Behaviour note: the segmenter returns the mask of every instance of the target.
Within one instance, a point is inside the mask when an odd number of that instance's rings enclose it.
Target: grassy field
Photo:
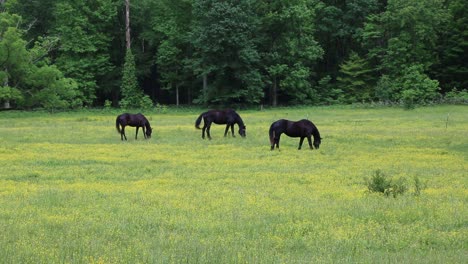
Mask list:
[[[194,128],[194,122],[201,110],[178,110],[170,108],[167,113],[147,112],[154,134],[150,140],[134,140],[134,127],[127,130],[128,142],[121,142],[115,128],[116,111],[85,111],[49,114],[44,112],[0,112],[0,263],[348,263],[466,263],[468,259],[468,164],[468,106],[436,106],[408,111],[396,108],[356,109],[349,107],[288,108],[260,111],[239,111],[247,126],[247,138],[223,138],[224,126],[212,126],[212,141],[201,140],[201,131]],[[316,124],[323,138],[320,150],[297,149],[299,139],[282,136],[281,151],[269,151],[268,129],[271,123],[280,118],[295,120],[308,118]],[[395,198],[369,192],[364,178],[371,178],[379,170],[395,179],[407,179],[408,192]],[[417,196],[414,181],[416,176],[426,188]]]

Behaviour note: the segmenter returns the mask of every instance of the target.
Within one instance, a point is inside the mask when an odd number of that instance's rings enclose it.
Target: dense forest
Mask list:
[[[315,105],[363,102],[403,103],[409,105],[436,101],[449,95],[466,97],[468,86],[468,1],[464,0],[0,0],[0,101],[3,108],[30,109],[35,108],[58,109],[101,106],[144,107],[155,104],[245,105],[262,104],[271,106],[301,104]]]

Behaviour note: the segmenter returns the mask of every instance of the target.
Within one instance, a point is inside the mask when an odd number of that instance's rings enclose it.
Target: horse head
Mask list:
[[[317,137],[319,138],[314,138],[313,144],[315,148],[315,149],[319,149],[320,143],[321,145],[321,139],[323,138]]]
[[[152,130],[152,128],[151,127],[147,127],[146,130],[146,138],[151,138]]]
[[[241,134],[241,137],[246,137],[246,126],[239,126],[239,130],[238,132],[240,136]]]

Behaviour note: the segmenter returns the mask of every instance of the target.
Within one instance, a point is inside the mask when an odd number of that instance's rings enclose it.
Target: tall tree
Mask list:
[[[363,36],[364,42],[369,51],[369,56],[380,61],[380,65],[379,69],[386,74],[397,76],[402,74],[401,70],[416,64],[422,65],[425,72],[436,61],[435,50],[437,35],[442,29],[447,20],[447,13],[443,6],[443,0],[389,0],[386,11],[377,15],[371,15],[365,26]]]
[[[195,0],[193,9],[194,17],[194,28],[192,32],[193,44],[195,49],[193,65],[198,76],[207,76],[209,84],[205,93],[198,98],[198,102],[223,104],[232,103],[254,103],[259,102],[262,96],[262,82],[258,64],[260,60],[256,44],[257,18],[253,12],[253,0],[229,1],[203,0]]]
[[[437,52],[439,60],[431,69],[430,74],[440,81],[443,92],[447,92],[453,89],[463,90],[468,88],[468,58],[468,2],[464,0],[451,0],[447,3],[450,16],[450,20],[445,27],[440,33],[437,44]]]
[[[122,95],[122,99],[120,105],[125,108],[135,108],[141,106],[143,95],[142,91],[139,87],[136,75],[135,59],[131,48],[130,9],[130,0],[125,0],[125,31],[126,51],[125,62],[123,68],[123,73],[121,89]]]
[[[363,34],[364,45],[369,49],[368,57],[378,64],[376,68],[383,78],[391,78],[395,84],[377,87],[378,93],[391,95],[390,100],[396,101],[411,97],[414,91],[428,92],[427,96],[421,96],[421,102],[433,96],[434,85],[427,75],[429,69],[437,60],[435,49],[438,35],[443,29],[448,17],[443,5],[444,0],[423,0],[419,1],[413,0],[389,0],[387,8],[384,13],[369,16]],[[420,84],[415,82],[415,86],[421,85],[431,87],[427,89],[413,88],[406,84],[408,79],[424,82]],[[383,91],[383,87],[391,88],[393,91]],[[409,79],[408,74],[418,77]],[[386,81],[382,80],[378,84],[386,84]],[[409,88],[411,91],[404,90]],[[438,82],[435,86],[437,88]]]
[[[163,88],[175,92],[175,99],[176,105],[179,105],[180,99],[180,91],[184,86],[187,91],[188,97],[190,97],[191,89],[191,85],[189,84],[192,80],[193,71],[190,64],[193,46],[189,37],[191,29],[192,19],[191,15],[192,5],[191,1],[183,0],[164,0],[157,2],[153,2],[152,8],[156,10],[151,20],[151,34],[148,36],[157,47],[155,59]],[[190,104],[189,98],[186,99]]]
[[[16,15],[11,15],[6,12],[0,12],[0,48],[0,101],[4,102],[5,106],[9,107],[9,103],[13,101],[17,107],[43,107],[49,109],[63,109],[73,107],[81,106],[80,94],[75,81],[64,77],[63,73],[53,65],[49,65],[49,60],[45,59],[44,52],[48,50],[46,42],[37,41],[32,48],[27,49],[27,43],[24,39],[24,30],[20,29],[22,18]]]
[[[313,21],[315,16],[315,1],[307,0],[296,0],[292,1],[280,0],[274,1],[262,1],[257,3],[258,7],[257,10],[258,14],[261,18],[260,39],[261,43],[261,58],[264,72],[270,87],[270,102],[273,106],[277,105],[279,92],[281,92],[293,101],[302,103],[314,101],[315,93],[312,87],[311,82],[314,67],[317,61],[322,56],[323,51],[314,37],[315,30]]]
[[[349,55],[352,50],[359,52],[361,51],[360,39],[363,27],[367,16],[378,12],[382,7],[379,5],[377,0],[350,0],[346,1],[326,0],[321,0],[317,6],[317,13],[315,21],[317,26],[316,37],[321,44],[325,51],[322,64],[320,70],[332,75],[336,76],[339,66]]]
[[[339,74],[337,78],[337,84],[343,92],[343,96],[348,103],[357,102],[368,101],[372,100],[375,96],[372,88],[376,84],[373,82],[372,73],[373,71],[365,58],[361,58],[357,53],[353,52],[350,55],[349,59],[340,65],[340,70]]]
[[[117,18],[117,7],[113,0],[84,0],[80,1],[68,0],[58,0],[54,8],[55,26],[51,29],[51,33],[60,37],[60,45],[56,60],[57,65],[67,76],[77,80],[78,85],[84,96],[83,100],[90,106],[96,98],[96,92],[99,90],[110,90],[109,85],[114,85],[116,84],[108,81],[116,78],[115,66],[111,60],[111,53],[113,34],[113,25]]]

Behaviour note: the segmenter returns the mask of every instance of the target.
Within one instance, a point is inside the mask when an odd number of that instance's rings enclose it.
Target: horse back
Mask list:
[[[287,130],[286,128],[285,134],[291,137],[306,137],[311,135],[313,130],[315,126],[309,120],[303,119],[296,122],[290,121],[288,121]]]
[[[136,126],[144,126],[148,121],[144,115],[140,113],[136,114],[133,114],[125,113],[118,116],[117,119],[121,125],[127,125],[135,127]]]
[[[227,110],[211,110],[207,112],[204,113],[203,116],[206,121],[213,122],[216,124],[225,124],[234,122],[236,120],[236,116],[237,114],[234,110],[230,109],[225,109]]]

